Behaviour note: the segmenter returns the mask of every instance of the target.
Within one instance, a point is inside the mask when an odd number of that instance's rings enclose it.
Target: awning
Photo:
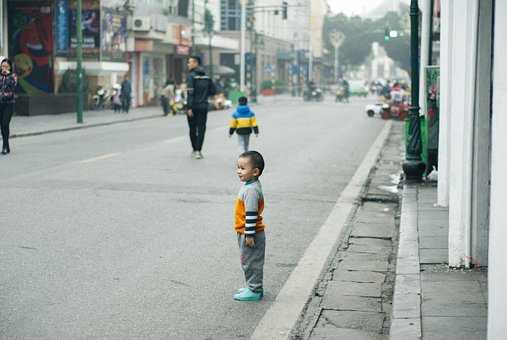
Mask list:
[[[125,73],[129,71],[129,64],[122,62],[109,62],[87,61],[83,61],[82,66],[85,71],[87,75],[98,76],[103,76],[110,75],[114,73]],[[57,60],[55,63],[55,69],[58,75],[62,75],[67,69],[76,70],[76,61],[67,61]]]
[[[213,75],[230,75],[235,74],[235,70],[229,67],[222,65],[212,65]],[[210,73],[210,69],[209,65],[205,65],[204,67],[205,71],[209,74]]]

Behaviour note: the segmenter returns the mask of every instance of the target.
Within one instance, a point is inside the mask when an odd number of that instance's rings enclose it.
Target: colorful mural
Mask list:
[[[10,1],[8,8],[9,56],[13,59],[18,76],[19,82],[19,92],[31,95],[39,95],[53,92],[53,67],[52,63],[53,45],[53,35],[52,24],[53,20],[52,9],[49,2],[16,2]]]

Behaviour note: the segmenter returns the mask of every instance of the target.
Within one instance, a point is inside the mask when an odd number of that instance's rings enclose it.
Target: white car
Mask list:
[[[383,112],[389,112],[389,105],[386,103],[373,103],[375,104],[370,104],[366,105],[365,110],[366,114],[370,117],[374,117],[376,115],[382,116]]]

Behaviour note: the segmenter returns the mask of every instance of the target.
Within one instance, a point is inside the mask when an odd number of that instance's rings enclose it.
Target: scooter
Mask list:
[[[303,100],[306,101],[323,101],[324,99],[324,97],[321,89],[319,88],[316,88],[312,89],[306,89],[303,95]]]
[[[93,109],[96,110],[102,110],[106,108],[106,104],[110,102],[111,96],[110,92],[105,89],[101,87],[99,87],[96,92],[92,97],[93,101]]]

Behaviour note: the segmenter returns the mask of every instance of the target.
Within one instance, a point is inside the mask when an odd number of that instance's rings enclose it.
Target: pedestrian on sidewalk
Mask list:
[[[249,147],[249,141],[252,130],[257,138],[258,137],[259,131],[256,119],[255,114],[248,105],[248,98],[243,96],[238,99],[239,104],[236,110],[232,115],[232,118],[230,122],[229,137],[230,137],[236,132],[238,139],[239,148],[241,153],[248,151]]]
[[[247,151],[239,156],[237,167],[237,174],[239,178],[243,183],[236,200],[235,207],[235,230],[237,234],[237,238],[240,251],[240,260],[245,279],[246,285],[244,288],[240,288],[233,297],[236,301],[257,301],[263,299],[263,271],[265,255],[265,227],[262,216],[264,205],[264,200],[261,183],[259,179],[264,169],[264,161],[262,155],[256,151]]]
[[[17,77],[13,70],[12,62],[6,58],[0,62],[0,129],[1,131],[3,144],[1,153],[4,155],[10,153],[9,137],[10,135],[10,122],[14,111],[15,95],[17,84]]]
[[[189,132],[192,148],[192,157],[196,159],[202,159],[203,157],[201,150],[203,145],[206,127],[208,108],[208,97],[212,96],[216,94],[216,89],[212,81],[201,67],[201,59],[197,56],[190,56],[187,62],[189,73],[186,84],[187,90],[187,100],[186,109],[189,128]]]
[[[165,84],[160,93],[160,100],[163,111],[163,116],[167,116],[172,110],[172,105],[174,102],[174,98],[175,88],[174,81],[168,79]]]
[[[120,93],[122,105],[122,111],[128,114],[131,104],[132,92],[132,88],[130,80],[128,75],[126,75],[125,78],[121,84],[121,88]]]

